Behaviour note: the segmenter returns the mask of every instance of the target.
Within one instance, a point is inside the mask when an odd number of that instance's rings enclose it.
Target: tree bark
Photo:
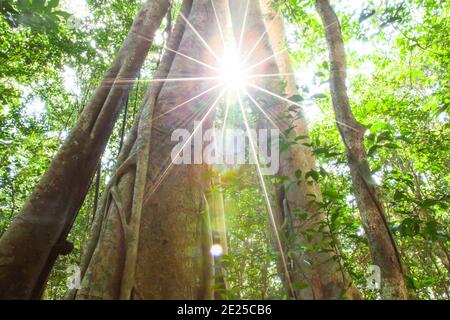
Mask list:
[[[167,169],[171,163],[171,152],[176,143],[170,141],[172,130],[179,128],[194,129],[194,120],[205,118],[204,129],[211,127],[213,112],[207,118],[207,111],[217,96],[217,89],[196,100],[190,102],[173,112],[168,111],[214,85],[205,81],[180,82],[167,82],[163,85],[154,82],[143,107],[136,133],[132,133],[135,142],[128,143],[128,154],[120,157],[123,161],[107,191],[107,195],[98,215],[103,217],[96,228],[100,232],[93,246],[92,257],[85,259],[87,267],[77,299],[212,299],[212,263],[210,253],[211,233],[205,193],[210,184],[206,176],[209,167],[205,165],[175,165]],[[179,17],[168,47],[172,49],[165,52],[156,78],[201,77],[208,76],[210,70],[173,52],[173,50],[210,64],[216,63],[190,26],[186,26],[183,19]],[[214,51],[220,52],[217,25],[210,0],[194,0],[191,8],[191,1],[186,0],[182,11],[191,24]],[[219,16],[223,16],[224,6],[224,2],[216,6]]]
[[[122,101],[128,94],[148,52],[155,34],[169,6],[169,0],[152,0],[145,3],[134,22],[132,28],[109,70],[105,73],[104,78],[88,104],[83,111],[77,123],[53,160],[50,166],[31,195],[17,218],[0,240],[0,299],[38,299],[42,293],[42,288],[59,253],[57,248],[65,239],[81,206],[94,173],[121,109]]]
[[[386,220],[384,209],[376,191],[368,162],[363,140],[366,129],[355,119],[350,106],[346,85],[346,57],[343,39],[339,21],[328,0],[315,0],[316,8],[323,22],[325,34],[329,49],[329,57],[331,64],[331,72],[330,87],[337,126],[345,146],[353,184],[353,189],[357,202],[365,232],[369,242],[369,247],[372,255],[373,263],[381,268],[382,278],[381,296],[385,299],[409,299],[401,259],[397,247]]]
[[[305,179],[305,175],[316,167],[311,148],[307,145],[309,141],[306,123],[302,116],[301,112],[291,112],[287,104],[274,99],[270,96],[257,90],[250,91],[258,94],[259,103],[281,131],[286,133],[292,125],[295,129],[289,134],[288,141],[292,141],[298,136],[302,136],[301,143],[292,144],[286,152],[281,155],[279,177],[287,177],[288,181],[277,191],[273,205],[276,224],[276,229],[272,227],[272,234],[278,233],[284,235],[283,248],[289,259],[287,268],[289,274],[285,275],[285,282],[291,283],[291,297],[298,299],[321,299],[358,298],[359,294],[355,288],[349,284],[348,280],[339,263],[337,255],[333,252],[325,223],[325,216],[319,206],[321,199],[319,185],[313,181]],[[245,60],[256,62],[266,60],[266,62],[253,69],[252,74],[279,74],[280,70],[276,58],[265,59],[275,54],[270,42],[269,36],[274,30],[269,30],[267,35],[259,0],[250,0],[243,38],[241,46],[241,54],[245,57],[251,54],[251,58]],[[230,3],[233,20],[233,27],[236,38],[240,40],[247,1],[232,0]],[[279,77],[255,80],[255,84],[282,96],[282,83],[286,78]],[[297,179],[298,169],[303,173],[301,179]],[[291,91],[295,91],[295,84],[290,81]],[[269,120],[262,126],[270,127]],[[257,40],[261,39],[260,43],[255,47]],[[289,69],[289,64],[282,67]]]

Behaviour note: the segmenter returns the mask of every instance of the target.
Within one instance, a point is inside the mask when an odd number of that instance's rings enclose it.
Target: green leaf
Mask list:
[[[379,147],[379,145],[374,145],[370,147],[367,153],[369,157],[373,156]]]
[[[295,94],[297,95],[294,95],[290,97],[289,96],[289,100],[293,101],[294,102],[300,102],[304,101],[304,99],[301,95]]]
[[[32,0],[32,7],[36,10],[42,11],[41,10],[45,9],[45,2],[47,1],[43,0]]]
[[[320,176],[318,172],[314,170],[310,170],[310,171],[306,173],[305,177],[305,181],[306,179],[307,181],[310,176],[314,181],[318,181],[320,177]]]
[[[314,95],[310,98],[315,99],[323,99],[327,98],[327,95],[326,95],[322,93],[319,93]]]
[[[416,235],[420,232],[420,222],[418,219],[412,218],[407,218],[402,221],[402,222],[399,229],[400,233],[405,236],[408,236],[412,237]]]
[[[50,0],[47,6],[47,8],[48,8],[52,9],[57,7],[59,4],[60,0]]]
[[[433,199],[425,199],[427,200],[420,201],[419,200],[418,205],[423,208],[429,208],[437,204],[439,202]]]

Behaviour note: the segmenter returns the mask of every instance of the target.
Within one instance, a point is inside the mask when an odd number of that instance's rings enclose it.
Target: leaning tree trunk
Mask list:
[[[173,112],[169,111],[194,96],[214,86],[214,82],[200,81],[186,82],[167,82],[163,85],[156,83],[151,87],[143,109],[136,134],[131,136],[134,142],[129,143],[113,178],[106,191],[103,203],[99,209],[95,230],[100,233],[93,233],[90,254],[83,260],[86,267],[81,288],[77,294],[77,299],[212,299],[212,261],[209,251],[212,240],[205,193],[210,184],[207,178],[208,166],[200,164],[171,165],[171,152],[176,143],[170,141],[174,129],[185,128],[193,132],[195,120],[206,119],[203,125],[205,129],[211,127],[213,112],[208,113],[220,90],[215,89],[196,100],[189,102]],[[190,1],[186,0],[182,11],[191,25],[187,27],[180,16],[168,46],[173,50],[166,50],[158,72],[157,78],[201,77],[210,75],[210,70],[201,65],[186,59],[183,54],[210,64],[215,64],[213,58],[193,30],[193,27],[215,52],[220,52],[217,24],[210,0],[194,0],[191,9]],[[224,3],[215,3],[219,18],[224,16]],[[179,51],[181,55],[174,55],[173,51]]]
[[[333,252],[323,211],[319,207],[321,200],[319,186],[315,181],[307,180],[304,175],[315,169],[315,162],[311,148],[301,144],[309,142],[306,125],[300,112],[292,114],[289,105],[274,99],[269,95],[253,88],[250,92],[259,95],[255,100],[264,110],[271,117],[272,121],[266,121],[266,126],[270,126],[269,122],[273,122],[284,134],[288,135],[289,142],[296,141],[300,143],[291,145],[285,153],[281,154],[279,176],[288,178],[288,182],[281,187],[275,198],[274,209],[276,230],[272,227],[274,235],[277,232],[285,235],[282,246],[289,258],[282,262],[285,266],[285,282],[289,283],[291,296],[298,299],[321,299],[358,298],[359,294],[354,287],[350,286],[339,262],[338,256]],[[251,54],[251,58],[245,60],[255,63],[262,61],[274,54],[265,26],[258,0],[249,0],[248,15],[244,28],[244,34],[240,45],[241,53],[244,57]],[[242,30],[247,1],[230,0],[235,38],[240,39]],[[283,80],[279,77],[255,80],[255,84],[280,95]],[[279,74],[276,58],[271,58],[251,71],[255,74]],[[292,125],[296,129],[287,134]],[[255,47],[257,40],[261,39],[260,43]],[[291,117],[298,118],[293,123]],[[301,177],[297,174],[301,171]]]
[[[155,34],[169,6],[169,0],[149,0],[142,7],[122,47],[109,70],[105,73],[104,78],[88,104],[83,111],[77,123],[57,154],[46,172],[11,226],[0,240],[0,298],[30,299],[40,297],[49,273],[58,255],[69,245],[65,239],[81,206],[90,183],[122,106],[122,101],[128,94],[148,52]]]
[[[350,107],[346,84],[346,58],[343,39],[339,21],[328,0],[316,0],[316,8],[323,22],[325,29],[325,36],[328,44],[331,69],[330,87],[337,126],[346,148],[349,167],[351,172],[353,187],[365,232],[369,242],[369,246],[374,264],[380,267],[382,276],[381,291],[382,297],[386,299],[409,299],[401,259],[395,242],[386,220],[384,209],[378,196],[372,178],[363,141],[365,129],[355,118]]]
[[[274,11],[269,0],[263,0],[261,5],[267,32],[273,52],[275,52],[275,60],[283,82],[284,88],[283,94],[289,98],[299,96],[296,83],[295,76],[287,49],[287,43],[285,33],[284,23],[281,15]],[[311,141],[309,137],[308,126],[304,113],[303,108],[298,105],[296,111],[291,111],[293,130],[296,137],[302,137],[299,143],[295,145],[297,157],[294,161],[301,173],[305,174],[316,169],[316,160],[311,145]],[[306,200],[301,206],[301,210],[309,212],[316,221],[317,225],[323,225],[325,220],[324,211],[317,206],[308,207],[308,202],[312,201],[322,203],[322,195],[320,191],[320,185],[316,183],[311,184],[304,179],[298,186],[300,192],[307,195]],[[336,267],[340,269],[344,284],[350,286],[342,291],[342,298],[357,299],[362,298],[354,285],[350,283],[350,277],[344,269],[342,262],[339,257],[340,253],[335,250],[333,257],[337,263]],[[279,199],[279,210],[285,211],[285,206],[282,204],[284,199]],[[288,217],[282,217],[281,225],[290,223],[285,219]],[[338,297],[336,288],[333,296],[324,296],[324,298]],[[322,231],[327,236],[329,230],[325,229]],[[286,238],[291,237],[287,228]],[[336,243],[331,248],[337,248]],[[297,156],[301,154],[301,159]]]

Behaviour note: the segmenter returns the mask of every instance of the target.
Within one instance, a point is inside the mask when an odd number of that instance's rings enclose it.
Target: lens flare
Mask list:
[[[215,244],[211,246],[210,252],[213,257],[218,257],[222,256],[223,252],[223,249],[221,245],[219,244]]]
[[[294,74],[270,73],[256,73],[255,69],[273,59],[280,54],[284,53],[287,49],[280,50],[255,63],[250,64],[254,52],[267,35],[267,28],[261,35],[247,54],[243,57],[241,51],[247,26],[247,20],[250,0],[247,1],[244,18],[241,28],[241,33],[237,44],[230,45],[220,22],[213,1],[212,4],[224,50],[223,56],[219,58],[220,53],[215,53],[206,41],[184,15],[180,13],[181,17],[186,23],[206,49],[210,52],[217,62],[212,65],[176,50],[164,47],[167,50],[194,63],[201,65],[215,72],[210,76],[189,77],[158,79],[154,79],[153,82],[177,82],[212,81],[215,85],[180,104],[152,120],[154,121],[163,116],[180,108],[220,87],[221,91],[214,102],[209,108],[202,105],[202,109],[205,113],[199,125],[176,155],[178,157],[207,117],[216,109],[222,98],[226,96],[226,105],[224,121],[222,131],[222,138],[227,124],[228,114],[236,99],[248,134],[251,138],[251,132],[243,102],[243,98],[248,98],[252,103],[274,127],[277,127],[275,120],[270,116],[270,109],[258,103],[257,99],[253,97],[247,89],[252,88],[257,90],[260,94],[272,96],[290,105],[302,106],[297,103],[276,93],[255,84],[254,80],[262,78],[272,77],[277,78]],[[264,198],[266,203],[270,224],[274,232],[277,247],[287,279],[288,285],[294,299],[296,295],[287,262],[271,205],[271,201],[258,158],[255,142],[250,138],[251,153],[256,164],[256,169]],[[156,182],[149,188],[145,200],[146,202],[158,189],[174,166],[174,160],[172,159],[165,170],[156,178]],[[217,258],[223,256],[223,247],[219,244],[213,244],[210,249],[211,256]]]

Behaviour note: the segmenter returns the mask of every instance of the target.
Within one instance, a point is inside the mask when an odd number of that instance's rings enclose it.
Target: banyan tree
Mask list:
[[[228,252],[226,219],[220,173],[216,165],[197,160],[196,155],[205,153],[207,141],[192,143],[199,132],[215,128],[219,117],[224,124],[230,108],[237,110],[249,142],[248,155],[265,204],[271,245],[276,254],[277,270],[287,297],[293,299],[360,299],[361,295],[344,267],[328,230],[319,183],[316,178],[316,161],[301,103],[288,53],[283,19],[269,0],[185,0],[174,3],[168,0],[146,0],[113,62],[84,108],[77,122],[11,226],[0,240],[0,298],[41,299],[51,270],[59,255],[70,253],[71,245],[67,238],[97,171],[103,153],[121,112],[137,80],[162,21],[176,19],[168,25],[167,39],[157,69],[152,76],[133,124],[122,141],[113,171],[98,201],[87,242],[84,246],[80,267],[81,285],[66,292],[69,299],[221,299],[221,291],[227,290],[227,274],[220,257]],[[331,67],[331,92],[337,127],[345,145],[356,199],[374,263],[382,269],[382,298],[408,299],[401,256],[386,221],[385,212],[372,180],[363,140],[365,129],[353,116],[346,90],[346,59],[339,21],[328,0],[316,0],[315,4],[323,23]],[[281,143],[290,147],[280,152],[279,170],[269,179],[264,175],[260,149],[251,133],[254,119],[256,129],[279,129]],[[173,139],[174,131],[181,128],[191,133],[182,144]],[[180,157],[192,159],[191,164],[179,161]]]

